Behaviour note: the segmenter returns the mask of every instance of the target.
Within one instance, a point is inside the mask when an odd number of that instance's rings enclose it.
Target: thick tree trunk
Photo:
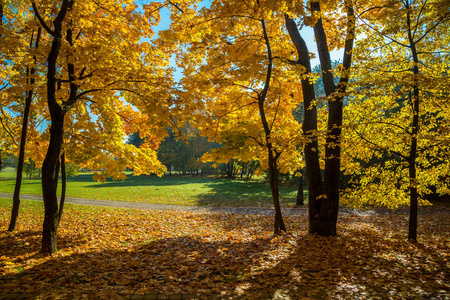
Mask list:
[[[20,192],[22,180],[23,167],[25,159],[25,152],[28,124],[29,112],[30,112],[33,94],[33,88],[32,89],[27,92],[27,96],[25,100],[25,105],[23,117],[21,136],[19,151],[18,164],[16,177],[15,186],[13,197],[13,205],[12,209],[10,222],[9,226],[8,231],[14,231],[16,226],[19,213],[20,203]],[[32,75],[28,82],[32,87],[34,86],[35,80],[34,76],[35,74],[35,66],[32,66],[29,73],[27,68],[27,76]],[[40,36],[41,32],[41,28],[39,27],[37,34],[35,45],[35,49],[37,49],[39,44]],[[30,47],[31,49],[34,37],[32,35],[30,43]],[[34,55],[34,62],[36,65],[36,58]]]
[[[305,160],[306,166],[306,176],[308,188],[309,231],[311,233],[315,233],[316,222],[320,208],[320,200],[319,196],[323,195],[323,185],[319,159],[319,153],[317,135],[317,108],[315,104],[315,94],[314,87],[308,78],[302,78],[301,83],[303,94],[303,107],[304,111],[303,132],[306,137],[308,137],[307,142],[304,147]],[[306,43],[300,34],[294,20],[285,15],[286,26],[292,41],[297,50],[297,54],[298,58],[297,63],[306,68],[306,74],[311,74],[311,67],[309,53]]]
[[[52,124],[50,130],[51,133],[49,146],[42,168],[42,189],[45,209],[45,213],[43,226],[42,247],[42,252],[46,254],[51,254],[57,252],[57,231],[59,223],[59,212],[57,196],[59,165],[60,156],[63,138],[63,128],[64,116],[61,110],[60,115],[52,114]]]
[[[336,227],[339,207],[340,159],[340,150],[343,109],[343,96],[347,86],[353,46],[355,21],[351,1],[346,1],[348,23],[347,28],[347,37],[345,45],[343,66],[345,71],[337,87],[334,83],[330,55],[321,17],[314,26],[314,30],[322,71],[322,75],[325,92],[329,98],[328,105],[328,121],[325,150],[325,160],[324,183],[321,179],[316,132],[317,132],[317,112],[314,104],[315,98],[313,85],[307,80],[302,80],[302,87],[304,99],[304,110],[305,118],[303,124],[303,130],[308,139],[305,148],[306,174],[308,182],[309,198],[309,232],[312,234],[316,233],[323,236],[333,236],[337,235]],[[307,75],[311,72],[309,53],[306,44],[302,38],[294,21],[286,15],[285,18],[288,31],[298,53],[298,62],[306,68]],[[311,2],[311,12],[321,15],[320,2]]]
[[[316,233],[323,236],[333,236],[337,235],[336,227],[339,204],[339,189],[340,167],[340,142],[342,122],[342,99],[332,96],[336,89],[333,78],[331,60],[325,33],[321,17],[314,26],[314,31],[322,70],[322,75],[325,93],[329,97],[328,106],[328,122],[326,138],[325,151],[324,194],[320,198],[316,199],[313,211],[313,216],[310,216],[311,223],[310,228],[311,233]],[[311,11],[320,14],[320,2],[311,2]]]

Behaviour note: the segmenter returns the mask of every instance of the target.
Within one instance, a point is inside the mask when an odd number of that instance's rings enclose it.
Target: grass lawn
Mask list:
[[[58,252],[49,258],[40,254],[41,231],[43,218],[43,206],[41,202],[22,201],[17,231],[11,233],[0,229],[0,295],[28,293],[29,299],[129,299],[130,295],[139,295],[160,292],[170,294],[194,294],[203,300],[209,294],[235,295],[240,294],[242,299],[258,299],[257,292],[268,289],[283,291],[290,290],[291,299],[446,299],[450,296],[449,280],[450,229],[448,208],[428,207],[419,217],[419,241],[415,243],[406,242],[408,218],[405,213],[375,213],[341,214],[338,223],[339,237],[326,238],[307,234],[307,218],[305,213],[284,216],[289,233],[277,237],[273,236],[273,216],[141,210],[94,207],[67,204],[58,232]],[[0,198],[0,228],[7,228],[10,211],[10,201]]]
[[[115,181],[109,180],[103,184],[92,180],[92,174],[87,173],[68,179],[67,188],[67,196],[103,200],[112,200],[132,202],[167,204],[209,206],[233,206],[272,207],[271,191],[269,185],[261,180],[233,180],[221,178],[184,177],[168,176],[163,177],[149,176],[130,176],[124,181]],[[0,172],[0,192],[14,193],[15,173],[13,169]],[[281,186],[280,192],[282,205],[287,206],[294,206],[297,192],[297,185]],[[21,188],[21,194],[42,194],[41,183],[40,179],[24,179]]]
[[[14,180],[16,176],[16,170],[10,167],[6,167],[8,168],[3,168],[0,173],[0,181],[7,180]],[[24,177],[26,176],[24,172]]]

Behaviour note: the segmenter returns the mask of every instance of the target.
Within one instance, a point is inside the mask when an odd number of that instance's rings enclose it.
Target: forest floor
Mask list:
[[[338,222],[339,237],[327,238],[307,234],[307,208],[285,209],[285,219],[289,233],[273,237],[273,210],[261,208],[227,208],[208,207],[177,209],[173,206],[136,209],[94,206],[67,204],[58,233],[58,252],[49,258],[39,254],[43,211],[42,202],[23,200],[18,228],[15,232],[0,231],[0,299],[11,299],[25,294],[34,299],[58,298],[81,299],[168,299],[185,299],[189,297],[201,299],[276,299],[280,298],[303,299],[406,299],[448,299],[450,295],[450,208],[441,206],[420,208],[419,221],[419,239],[417,243],[406,242],[408,218],[407,209],[402,209],[392,212],[384,209],[360,210],[343,209]],[[11,206],[11,199],[0,199],[0,227],[7,228]]]

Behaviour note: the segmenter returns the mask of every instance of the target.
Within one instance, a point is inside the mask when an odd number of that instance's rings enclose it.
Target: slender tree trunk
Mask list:
[[[28,82],[32,87],[27,93],[25,101],[25,105],[22,126],[21,137],[19,151],[18,164],[16,176],[15,187],[13,197],[13,205],[11,215],[10,223],[7,231],[14,231],[16,226],[19,213],[20,203],[20,192],[22,180],[23,167],[25,159],[25,151],[27,134],[28,126],[28,121],[33,95],[33,88],[35,81],[34,74],[35,76],[35,66],[31,66],[30,73],[27,66],[27,76],[32,75]],[[37,49],[39,44],[40,37],[41,31],[41,26],[38,29],[35,45],[35,49]],[[30,44],[30,49],[31,49],[34,37],[32,33]],[[34,60],[34,64],[36,65],[36,56],[33,56]]]
[[[419,129],[419,118],[420,108],[419,110],[420,99],[419,88],[417,82],[417,77],[419,74],[419,61],[416,47],[416,43],[413,38],[410,17],[409,2],[407,2],[407,10],[406,17],[407,15],[408,34],[409,44],[412,54],[414,64],[413,67],[413,93],[412,102],[413,116],[412,123],[410,153],[408,161],[410,182],[410,214],[409,223],[408,240],[413,241],[417,241],[418,209],[418,197],[417,184],[416,167],[417,145],[417,136]]]
[[[274,234],[279,235],[282,231],[286,233],[286,228],[282,216],[279,200],[278,172],[277,161],[280,154],[274,151],[272,144],[270,141],[271,130],[272,130],[267,121],[264,106],[267,95],[269,89],[272,72],[272,55],[270,43],[268,37],[264,20],[260,20],[263,31],[263,35],[267,49],[268,63],[265,83],[262,91],[258,95],[258,102],[260,117],[264,128],[266,145],[268,153],[269,175],[269,179],[275,211],[274,230]]]
[[[47,58],[47,101],[51,117],[50,136],[50,140],[47,152],[42,167],[42,188],[45,211],[42,240],[42,253],[49,255],[57,252],[57,231],[59,223],[59,214],[58,209],[57,192],[59,165],[61,151],[63,139],[64,116],[65,112],[58,103],[56,97],[56,88],[57,60],[61,46],[62,38],[62,25],[69,7],[73,2],[69,0],[62,0],[60,10],[53,22],[54,30],[50,29],[40,15],[34,2],[32,0],[33,9],[35,14],[42,26],[53,38],[50,51]]]
[[[303,183],[304,173],[302,168],[301,173],[301,175],[299,180],[297,193],[296,202],[296,206],[303,206],[304,204],[304,200],[303,189],[304,185]]]
[[[269,155],[269,179],[272,195],[274,206],[275,211],[274,228],[274,234],[278,235],[282,232],[286,232],[286,228],[284,222],[281,211],[281,208],[279,200],[279,190],[278,171],[277,162],[278,154],[274,157],[272,149],[268,149]]]
[[[9,224],[8,231],[13,231],[15,230],[19,213],[20,201],[20,190],[22,181],[22,177],[24,162],[26,141],[28,124],[28,119],[31,103],[33,91],[31,90],[27,92],[27,97],[25,103],[21,136],[18,161],[16,177],[15,186],[13,197],[13,203],[10,222]]]

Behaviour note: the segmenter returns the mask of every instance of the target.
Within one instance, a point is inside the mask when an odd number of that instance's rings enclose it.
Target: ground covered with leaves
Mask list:
[[[449,208],[421,208],[418,244],[407,242],[407,214],[401,212],[391,213],[373,211],[341,213],[338,227],[339,237],[329,238],[307,235],[307,210],[303,209],[284,217],[290,232],[278,237],[272,236],[273,216],[269,214],[252,215],[248,214],[206,213],[113,209],[67,205],[59,231],[59,253],[50,257],[39,255],[43,214],[42,203],[24,201],[21,211],[19,229],[12,233],[2,230],[0,234],[0,297],[6,294],[26,292],[41,297],[63,297],[69,295],[82,298],[120,298],[126,295],[159,292],[172,294],[179,293],[202,295],[215,294],[244,294],[250,291],[268,288],[279,288],[293,291],[300,296],[323,298],[365,299],[384,298],[450,298],[450,259],[450,212]],[[6,230],[10,213],[9,200],[0,199],[1,226]]]

